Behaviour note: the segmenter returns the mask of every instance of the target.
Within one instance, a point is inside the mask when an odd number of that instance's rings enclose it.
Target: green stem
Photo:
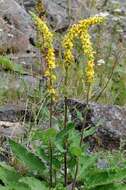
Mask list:
[[[49,159],[50,159],[49,163],[49,167],[50,181],[49,179],[50,183],[50,189],[52,187],[53,181],[53,174],[52,167],[53,153],[51,139],[49,142]],[[50,109],[50,120],[49,127],[52,128],[52,110],[53,102],[52,97],[51,95]]]
[[[64,156],[64,185],[67,186],[67,140],[65,137],[64,146],[65,151]],[[68,128],[67,127],[67,97],[65,97],[64,102],[65,103],[64,108],[64,129]]]
[[[64,185],[67,186],[67,138],[65,138],[64,143],[64,147],[65,151],[64,154]],[[67,130],[67,119],[68,121],[67,114],[68,110],[67,105],[67,97],[65,94],[64,101],[64,129]],[[68,77],[68,67],[66,67],[65,70],[65,78],[64,83],[65,89],[67,87]]]
[[[84,118],[83,125],[81,131],[80,143],[80,147],[82,147],[83,140],[84,136],[84,132],[86,121],[87,116],[88,112],[89,97],[90,91],[90,85],[89,83],[87,90],[87,96],[86,105]],[[78,158],[75,170],[75,173],[74,178],[72,184],[72,189],[70,190],[74,190],[76,185],[77,176],[79,168],[79,160]]]

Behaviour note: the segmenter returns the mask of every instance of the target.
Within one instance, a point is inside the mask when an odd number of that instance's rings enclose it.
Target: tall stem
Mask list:
[[[64,185],[67,186],[67,140],[65,137],[64,144],[64,150],[65,148],[64,157]],[[65,94],[64,101],[64,129],[67,130],[67,119],[68,121],[67,114],[68,110],[67,105],[67,97]],[[66,89],[67,86],[68,72],[68,68],[65,68],[65,73],[66,71],[65,76],[65,80],[64,83]]]
[[[53,156],[52,145],[51,140],[49,140],[49,160],[50,158],[49,164],[49,168],[50,182],[50,189],[52,187],[53,179],[52,180],[53,176],[52,165]],[[52,110],[53,102],[52,97],[51,95],[50,109],[50,120],[49,127],[52,128]]]
[[[67,186],[67,139],[65,139],[64,144],[65,153],[64,154],[64,185]],[[67,97],[65,97],[64,100],[64,129],[68,128],[67,127]]]
[[[83,124],[81,131],[80,143],[80,147],[82,147],[83,140],[84,136],[84,130],[86,122],[86,120],[88,112],[88,105],[89,101],[90,87],[90,83],[87,88],[87,97],[86,102],[85,113],[84,117]],[[75,173],[72,185],[72,189],[70,190],[74,190],[76,185],[76,181],[79,168],[79,160],[78,158],[75,170]]]

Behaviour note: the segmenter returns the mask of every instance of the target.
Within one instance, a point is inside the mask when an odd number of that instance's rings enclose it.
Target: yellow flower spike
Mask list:
[[[89,27],[96,24],[100,24],[104,22],[105,18],[101,16],[97,16],[93,17],[79,21],[78,24],[75,24],[69,29],[67,34],[65,35],[63,43],[64,52],[64,56],[65,62],[64,60],[65,67],[68,67],[70,63],[72,63],[74,59],[73,51],[74,43],[75,38],[79,37],[81,41],[82,45],[83,52],[86,56],[88,60],[88,62],[86,70],[86,75],[87,81],[85,81],[89,84],[92,83],[94,75],[94,54],[95,52],[93,50],[92,44],[90,40],[90,36],[88,32]]]
[[[90,40],[90,35],[89,35],[87,30],[85,30],[85,32],[81,34],[80,38],[82,45],[83,51],[86,56],[88,60],[86,71],[86,77],[87,81],[85,81],[89,84],[93,82],[94,72],[94,52],[92,46],[92,44]]]
[[[41,44],[40,51],[41,49],[43,54],[43,49],[45,49],[45,56],[47,63],[47,70],[45,72],[45,76],[46,76],[48,80],[47,84],[48,88],[48,91],[52,98],[53,98],[53,95],[54,97],[56,93],[54,87],[53,82],[56,78],[56,76],[54,74],[54,70],[56,67],[55,59],[55,55],[53,45],[53,35],[50,31],[48,27],[44,21],[33,13],[31,13],[31,15],[34,21],[37,28],[37,29],[42,36],[43,42],[43,44]]]

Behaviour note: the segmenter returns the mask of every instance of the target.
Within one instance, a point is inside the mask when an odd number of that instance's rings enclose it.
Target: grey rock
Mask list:
[[[36,51],[35,53],[35,49],[33,49],[34,53],[32,53],[32,49],[30,53],[20,53],[22,52],[15,54],[13,54],[9,55],[9,57],[14,63],[22,65],[25,70],[30,73],[31,73],[32,70],[34,74],[35,73],[39,73],[37,74],[41,73],[41,75],[44,69],[44,61],[41,55]]]
[[[23,127],[23,124],[22,124],[18,122],[15,123],[13,122],[0,121],[0,138],[1,136],[4,137],[14,138],[23,136],[25,133],[25,131]]]
[[[34,6],[35,6],[36,0],[16,0],[21,6],[26,8],[27,11],[32,10],[33,10]]]
[[[8,23],[13,25],[16,29],[18,29],[24,33],[29,36],[29,35],[33,35],[34,31],[33,26],[34,28],[33,23],[30,16],[29,15],[25,10],[25,9],[20,6],[15,0],[3,0],[5,1],[1,1],[0,6],[0,16],[5,19]]]
[[[7,73],[2,71],[1,73],[0,71],[0,81],[1,87],[0,85],[0,90],[4,92],[4,91],[8,92],[11,91],[13,92],[17,90],[18,91],[22,94],[22,93],[27,94],[27,92],[32,93],[35,89],[39,88],[40,79],[38,78],[36,78],[31,75],[32,76],[28,75],[14,76],[14,75],[10,73],[10,74]]]
[[[29,42],[29,37],[24,33],[18,29],[13,26],[15,25],[11,25],[6,22],[3,18],[0,18],[0,31],[1,29],[0,34],[0,54],[8,53],[6,54],[8,54],[21,52],[20,53],[26,52],[31,50],[32,48],[31,44]]]
[[[100,146],[111,149],[116,148],[120,146],[120,141],[126,137],[126,109],[125,107],[113,106],[106,105],[102,105],[95,103],[89,103],[88,111],[87,114],[86,121],[85,123],[77,118],[77,114],[76,110],[77,110],[82,113],[83,117],[85,117],[84,114],[84,110],[85,112],[86,105],[84,102],[80,102],[76,100],[69,99],[67,103],[71,113],[72,119],[75,123],[77,128],[81,129],[84,123],[85,126],[83,127],[92,127],[97,126],[96,129],[96,133],[94,136],[99,139]]]
[[[36,51],[31,42],[30,39],[33,39],[33,42],[36,35],[36,34],[33,22],[30,16],[26,11],[24,7],[20,6],[15,0],[3,0],[5,1],[1,1],[0,6],[0,54],[4,53],[11,54],[9,53],[27,52]]]
[[[30,110],[28,109],[27,109],[26,105],[21,105],[22,104],[18,105],[10,105],[0,106],[0,121],[16,122],[23,120],[22,121],[24,120],[24,117],[26,121],[32,118],[32,115]]]
[[[48,19],[50,23],[56,31],[58,30],[62,30],[66,29],[69,25],[70,24],[76,21],[81,18],[84,18],[89,17],[90,13],[91,13],[90,10],[86,4],[86,1],[76,0],[69,1],[65,0],[54,0],[50,1],[48,0],[44,0],[42,1],[45,7],[48,17]]]

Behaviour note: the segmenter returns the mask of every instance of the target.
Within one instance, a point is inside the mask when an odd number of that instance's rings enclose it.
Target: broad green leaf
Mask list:
[[[99,186],[94,188],[94,187],[90,189],[87,190],[126,190],[126,185],[124,184],[109,184],[107,185]]]
[[[88,156],[90,155],[82,155],[80,158],[80,164],[79,162],[80,166],[79,175],[78,175],[80,180],[86,179],[85,178],[86,174],[89,175],[90,175],[89,170],[95,166],[96,164],[96,162],[97,156],[93,155]]]
[[[65,151],[63,143],[63,141],[59,139],[58,138],[55,142],[55,145],[58,150],[62,153],[66,152]]]
[[[50,189],[46,187],[45,183],[33,177],[22,177],[19,181],[24,183],[28,185],[30,188],[30,190],[42,190],[40,189],[44,190],[46,190]]]
[[[64,142],[66,138],[68,138],[70,132],[71,134],[71,130],[76,127],[74,125],[72,122],[68,122],[67,125],[67,127],[59,132],[56,136],[55,143],[56,146],[59,151],[63,153],[65,151],[64,148]]]
[[[76,145],[72,146],[74,145],[70,146],[70,151],[73,156],[80,157],[82,153],[82,149],[78,146],[74,146]]]
[[[51,140],[55,138],[57,134],[57,132],[54,128],[51,128],[47,129],[45,134],[47,138],[47,140]]]
[[[0,185],[0,190],[12,190],[7,186],[5,187]]]
[[[56,135],[55,144],[56,148],[61,152],[63,152],[61,153],[65,152],[64,147],[64,140],[66,136],[66,130],[62,129],[64,130],[62,130]]]
[[[88,188],[93,188],[93,187],[105,185],[110,184],[117,181],[118,183],[121,179],[122,180],[126,178],[126,168],[120,169],[122,168],[116,168],[112,169],[104,169],[106,170],[100,169],[102,170],[98,169],[90,171],[89,175],[86,177],[85,182],[87,184]]]
[[[19,144],[12,140],[9,140],[10,145],[13,152],[19,160],[23,162],[30,170],[38,172],[42,174],[44,169],[45,169],[45,167],[41,159],[31,152],[29,151],[24,147],[20,144]]]
[[[17,172],[16,171],[16,170],[8,165],[4,164],[5,163],[0,163],[0,180],[2,180],[2,181],[6,186],[7,187],[2,187],[0,190],[2,189],[5,190],[3,189],[7,190],[5,189],[14,190],[30,190],[28,186],[24,184],[18,182],[19,178],[20,180],[21,175]]]
[[[41,147],[38,147],[36,151],[36,155],[38,155],[38,156],[46,161],[48,161],[49,157],[48,158],[48,153],[46,153],[48,149],[48,147],[43,147],[45,148]]]
[[[20,174],[18,173],[12,168],[11,167],[1,163],[0,166],[0,179],[1,179],[3,183],[7,185],[12,183],[13,181],[14,179],[16,183],[19,179],[20,178]]]
[[[68,143],[72,146],[76,146],[77,148],[77,145],[80,149],[80,134],[77,130],[73,129],[69,132],[68,141]]]
[[[56,129],[52,128],[50,128],[46,130],[43,130],[39,131],[41,130],[36,131],[32,139],[34,140],[38,140],[42,141],[46,144],[49,144],[47,143],[51,140],[53,142],[55,138],[57,133]]]
[[[20,182],[15,182],[17,183],[13,182],[13,184],[9,185],[9,190],[31,190],[29,186],[27,184]],[[14,179],[13,180],[14,182]]]

